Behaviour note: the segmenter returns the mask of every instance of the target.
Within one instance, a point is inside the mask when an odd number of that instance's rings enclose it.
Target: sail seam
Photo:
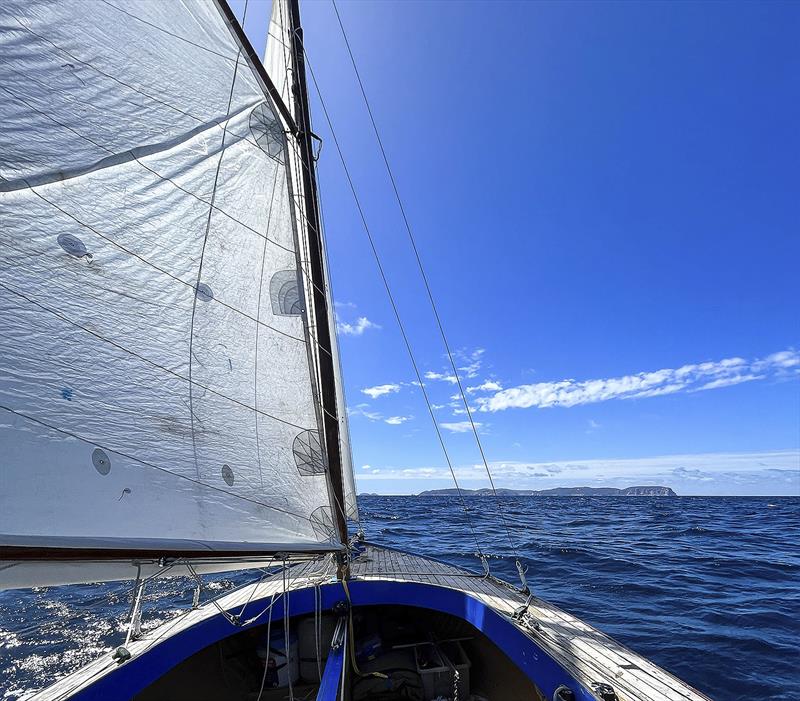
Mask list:
[[[259,352],[259,336],[260,326],[257,325],[255,335],[254,372],[253,386],[254,410],[258,408],[258,384],[259,374],[258,370]],[[259,286],[256,317],[260,319],[264,276],[264,272],[266,261],[266,255],[267,247],[265,242],[262,249],[261,271],[259,278]],[[267,222],[267,231],[269,231],[274,205],[275,192],[277,184],[279,168],[276,167],[274,174],[270,199],[270,205]],[[256,417],[255,425],[256,453],[260,480],[263,488],[263,477],[261,465],[259,423]]]
[[[48,307],[32,299],[26,295],[0,282],[0,287],[12,293],[67,323],[132,356],[183,381],[202,389],[230,402],[261,415],[302,431],[311,430],[306,427],[294,423],[250,406],[246,402],[242,402],[195,380],[191,380],[185,376],[142,355],[92,330]]]
[[[64,171],[52,171],[47,173],[0,182],[0,192],[14,192],[81,177],[103,169],[134,161],[163,181],[171,184],[176,188],[200,202],[210,206],[227,218],[285,251],[294,254],[294,250],[285,246],[242,221],[223,209],[199,195],[185,188],[169,177],[158,172],[139,159],[151,155],[172,147],[216,126],[222,128],[222,122],[253,108],[253,105],[247,105],[231,115],[204,123],[199,127],[171,140],[147,146],[142,146],[117,153],[93,140],[69,126],[58,121],[51,115],[41,111],[4,86],[0,86],[7,93],[30,109],[69,130],[78,137],[107,152],[109,156],[89,165]],[[245,136],[237,135],[240,141],[244,141],[261,150],[256,143]]]
[[[140,255],[126,248],[90,225],[83,222],[75,216],[39,193],[31,187],[33,193],[56,209],[72,219],[77,223],[124,252],[188,288],[196,291],[197,287],[174,275]],[[230,305],[214,296],[210,301],[215,302],[248,319],[255,323],[260,324],[286,337],[304,344],[307,339],[294,336],[254,317],[242,310]]]
[[[186,194],[205,204],[253,233],[285,251],[297,255],[297,251],[284,246],[268,236],[268,231],[265,235],[243,222],[219,207],[214,203],[184,188],[170,178],[159,173],[140,160],[135,153],[136,149],[117,154],[86,136],[68,126],[63,124],[50,115],[41,111],[13,93],[4,86],[0,86],[5,91],[31,109],[48,118],[55,123],[68,129],[81,138],[106,151],[110,154],[109,159],[117,159],[129,152],[133,160],[161,180],[169,183]],[[120,245],[112,239],[101,234],[95,229],[86,224],[36,191],[35,187],[61,181],[70,177],[76,177],[98,170],[107,159],[102,159],[96,163],[83,169],[76,170],[74,176],[60,177],[38,183],[33,183],[25,178],[0,184],[0,191],[16,191],[24,188],[18,187],[8,187],[9,183],[25,182],[26,188],[84,227],[118,247],[126,253],[136,257],[146,264],[182,283],[191,286],[190,284],[172,275],[143,257],[136,254]],[[250,319],[290,338],[305,343],[306,339],[301,339],[254,318],[238,308],[229,305],[214,297],[213,301],[217,302]],[[324,292],[313,280],[306,268],[308,261],[300,259],[300,269],[306,281],[319,291]],[[299,204],[295,201],[295,205],[305,225],[316,232],[316,229],[307,217]],[[330,354],[330,350],[320,344],[315,334],[310,334],[315,345],[325,353]],[[239,138],[257,147],[255,143],[244,137]],[[237,111],[234,116],[243,113],[247,108]],[[198,129],[198,133],[207,129]],[[115,165],[126,161],[117,161]],[[230,119],[231,115],[227,115],[226,120]],[[217,126],[223,121],[221,117]],[[303,166],[302,160],[296,156]],[[152,155],[148,153],[143,155]]]
[[[235,493],[206,483],[201,480],[186,476],[129,454],[129,453],[102,444],[78,434],[58,427],[43,420],[7,406],[0,404],[0,408],[20,417],[85,443],[97,446],[145,466],[198,485],[256,505],[310,522],[310,518],[301,514],[240,495]]]
[[[231,57],[199,44],[144,19],[115,5],[107,0],[100,0],[106,5],[138,21],[181,41],[231,62],[238,61],[241,51],[237,54],[236,58]]]

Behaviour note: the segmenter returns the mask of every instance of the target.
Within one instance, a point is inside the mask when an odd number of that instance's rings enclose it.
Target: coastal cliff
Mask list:
[[[511,496],[622,496],[627,497],[631,496],[638,497],[676,497],[677,495],[670,487],[662,486],[633,486],[625,488],[601,487],[564,487],[539,490],[520,490],[500,488],[496,490],[498,495]],[[423,491],[417,496],[453,496],[458,495],[459,491],[453,488],[440,489]],[[492,496],[492,490],[487,488],[474,490],[466,489],[459,490],[463,496]]]

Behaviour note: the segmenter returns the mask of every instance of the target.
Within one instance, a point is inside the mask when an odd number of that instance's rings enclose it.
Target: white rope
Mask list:
[[[270,642],[272,615],[272,608],[277,592],[272,594],[272,599],[268,609],[270,613],[267,626],[266,651],[264,670],[262,677],[261,685],[259,691],[256,701],[261,701],[268,669],[269,662]]]

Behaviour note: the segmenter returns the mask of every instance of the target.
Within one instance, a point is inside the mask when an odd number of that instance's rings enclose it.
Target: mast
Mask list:
[[[307,86],[303,46],[303,35],[300,21],[299,0],[289,0],[289,27],[294,65],[292,90],[295,98],[295,123],[298,129],[297,139],[299,147],[309,244],[310,272],[313,288],[311,295],[319,350],[317,354],[319,364],[320,390],[327,457],[332,491],[335,503],[333,507],[333,519],[342,542],[346,544],[348,536],[344,511],[345,505],[339,419],[338,415],[334,358],[332,351],[330,314],[325,293],[326,285],[321,225],[320,220],[310,117],[310,107]]]

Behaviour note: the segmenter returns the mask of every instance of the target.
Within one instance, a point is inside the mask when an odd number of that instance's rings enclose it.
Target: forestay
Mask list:
[[[216,2],[196,0],[161,2],[6,0],[0,8],[0,120],[0,411],[0,547],[7,559],[13,548],[81,550],[118,556],[128,551],[183,554],[322,550],[340,547],[332,522],[333,501],[321,431],[315,339],[304,250],[308,249],[288,126]]]

